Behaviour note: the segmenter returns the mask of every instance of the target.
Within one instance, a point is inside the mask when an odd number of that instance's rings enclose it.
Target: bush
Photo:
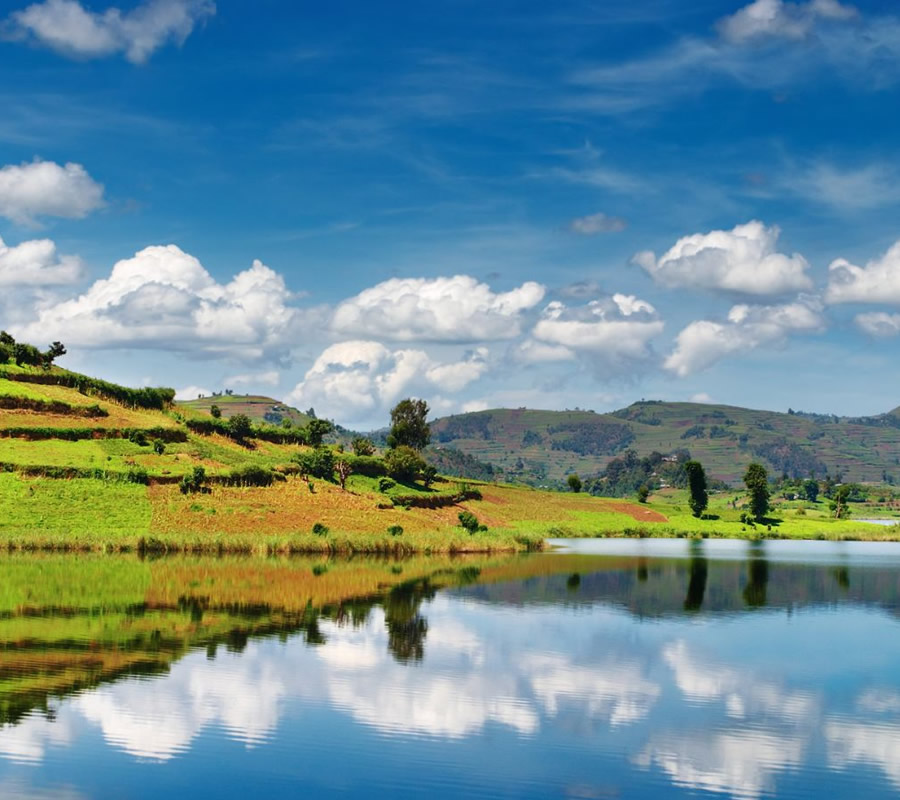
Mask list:
[[[312,530],[312,534],[319,536],[326,536],[329,532],[329,528],[321,522],[318,522],[313,525]]]
[[[134,430],[129,433],[127,439],[131,442],[141,447],[144,447],[148,445],[146,434],[140,430]]]
[[[643,503],[647,503],[650,493],[650,488],[645,484],[640,486],[637,492],[638,501],[643,504]]]
[[[219,406],[215,404],[213,404],[210,409],[211,416],[215,419],[220,419],[222,415],[222,412]]]
[[[184,476],[180,483],[180,489],[183,494],[203,492],[206,479],[206,472],[204,467],[200,466],[195,466],[190,474]]]
[[[244,414],[236,414],[229,419],[227,424],[230,435],[234,440],[242,441],[250,436],[253,429],[252,423],[249,417]]]
[[[580,493],[582,489],[582,482],[580,478],[577,474],[570,474],[567,479],[567,484],[570,489],[573,493]]]
[[[401,536],[404,531],[403,527],[399,525],[393,525],[388,527],[388,532],[392,537]]]
[[[375,452],[375,447],[372,441],[366,437],[358,436],[353,438],[351,445],[354,453],[357,456],[372,456]]]
[[[481,531],[487,530],[486,526],[481,525],[477,517],[472,512],[466,511],[461,511],[458,515],[460,526],[466,530],[471,534]]]
[[[330,448],[322,446],[311,450],[305,450],[294,456],[293,460],[297,465],[302,476],[307,480],[310,476],[331,481],[334,476],[334,454]]]
[[[247,465],[232,469],[225,481],[228,485],[247,487],[253,486],[262,487],[271,486],[274,480],[274,474],[271,469],[255,465]]]
[[[153,443],[153,449],[157,455],[164,455],[166,447],[164,442],[160,439],[156,439]]]
[[[147,485],[149,482],[149,478],[147,470],[141,467],[136,467],[128,470],[125,475],[126,482]]]
[[[388,451],[384,459],[388,475],[396,480],[403,482],[413,482],[425,469],[427,465],[418,452],[408,446],[402,445]]]
[[[396,486],[396,482],[390,478],[384,477],[379,480],[378,484],[378,488],[381,493],[385,493]]]

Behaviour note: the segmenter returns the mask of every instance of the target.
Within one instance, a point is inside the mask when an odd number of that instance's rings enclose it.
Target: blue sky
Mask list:
[[[186,395],[228,387],[271,394],[359,428],[384,424],[389,406],[405,395],[425,396],[437,413],[502,406],[610,410],[642,397],[859,414],[878,413],[900,404],[896,358],[900,319],[900,189],[896,129],[900,81],[900,10],[877,2],[667,2],[335,3],[319,6],[262,1],[156,0],[118,4],[48,0],[32,4],[3,2],[0,29],[0,325],[39,344],[58,338],[70,346],[66,365],[122,382],[174,385]]]

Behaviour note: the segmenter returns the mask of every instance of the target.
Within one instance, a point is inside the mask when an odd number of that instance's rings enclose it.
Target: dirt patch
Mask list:
[[[629,515],[637,521],[644,522],[669,522],[668,518],[659,512],[649,509],[640,505],[624,501],[606,501],[605,504],[608,508],[608,510]]]

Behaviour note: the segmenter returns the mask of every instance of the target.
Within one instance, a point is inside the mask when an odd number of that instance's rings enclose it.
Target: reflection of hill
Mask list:
[[[805,564],[769,562],[757,553],[742,561],[707,560],[698,549],[694,558],[683,559],[661,558],[584,556],[581,567],[574,566],[565,574],[542,574],[523,581],[493,584],[482,583],[461,589],[466,596],[489,602],[524,604],[564,602],[574,604],[606,603],[622,607],[640,617],[705,613],[722,614],[743,612],[751,608],[790,609],[846,603],[883,608],[893,613],[900,611],[900,570],[894,567]]]
[[[15,722],[32,709],[48,709],[48,700],[127,676],[162,673],[191,649],[206,648],[212,657],[220,646],[240,652],[252,637],[303,635],[310,645],[324,641],[318,623],[322,617],[351,625],[363,622],[374,605],[383,605],[390,634],[390,650],[399,661],[422,659],[428,623],[418,614],[421,602],[443,586],[464,584],[476,578],[484,568],[497,570],[510,556],[461,559],[420,557],[402,561],[375,559],[334,560],[174,559],[143,561],[136,558],[15,554],[0,559],[0,722]]]

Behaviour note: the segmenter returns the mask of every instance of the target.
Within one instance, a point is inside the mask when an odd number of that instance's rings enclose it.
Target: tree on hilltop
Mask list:
[[[425,400],[408,398],[399,402],[391,411],[391,428],[387,438],[387,444],[391,449],[403,446],[409,447],[416,451],[421,451],[429,444],[431,437],[430,427],[427,422],[429,409]]]

